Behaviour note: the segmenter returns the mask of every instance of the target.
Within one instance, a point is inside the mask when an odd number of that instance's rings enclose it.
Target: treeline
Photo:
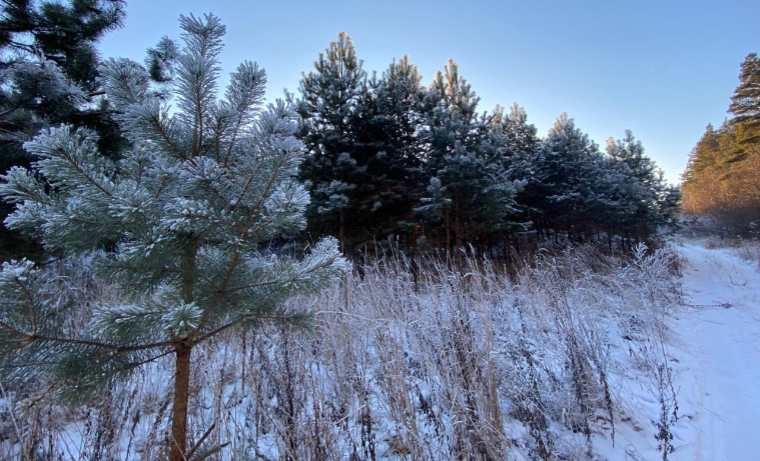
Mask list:
[[[685,212],[698,216],[713,217],[726,230],[732,233],[745,234],[757,231],[756,227],[760,222],[760,59],[756,53],[750,53],[741,64],[740,83],[734,92],[728,111],[732,116],[717,129],[709,125],[691,154],[683,179],[683,207]]]
[[[448,251],[462,247],[508,252],[517,235],[530,235],[532,239],[560,242],[601,242],[629,247],[630,243],[651,238],[664,226],[672,225],[680,197],[679,191],[665,183],[662,175],[629,130],[621,140],[608,140],[605,153],[563,113],[545,138],[539,138],[524,109],[515,104],[508,110],[498,106],[490,113],[478,113],[478,97],[451,60],[426,88],[417,69],[406,57],[392,63],[382,74],[365,72],[351,39],[344,33],[318,58],[313,71],[303,74],[297,106],[303,121],[301,136],[309,151],[301,174],[312,192],[308,229],[313,235],[334,234],[351,250],[395,237],[407,247],[444,248]]]
[[[678,190],[667,185],[653,162],[645,156],[641,143],[628,131],[620,141],[609,140],[604,152],[563,113],[545,138],[540,138],[521,107],[495,108],[491,113],[478,112],[478,97],[452,61],[424,87],[417,68],[405,57],[392,63],[383,73],[366,73],[350,38],[344,33],[316,61],[314,70],[303,75],[298,94],[289,97],[303,119],[299,134],[308,152],[300,174],[311,193],[306,239],[312,241],[327,234],[338,236],[346,252],[357,252],[391,242],[411,251],[470,249],[504,256],[526,241],[566,243],[594,242],[625,248],[638,241],[649,239],[665,226],[671,225],[680,197]],[[5,2],[0,23],[0,170],[30,163],[21,146],[46,127],[65,124],[92,129],[99,135],[99,151],[116,160],[127,144],[113,118],[113,109],[101,88],[97,42],[105,33],[121,26],[124,15],[123,0],[72,0],[68,2]],[[148,50],[144,67],[158,92],[170,97],[180,46],[164,36],[155,47]],[[4,230],[0,234],[0,256],[4,259],[40,250]],[[11,209],[4,204],[2,219]],[[214,131],[212,122],[203,129]]]

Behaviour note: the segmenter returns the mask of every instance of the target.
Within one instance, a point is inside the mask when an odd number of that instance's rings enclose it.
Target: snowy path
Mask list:
[[[671,455],[671,460],[738,461],[760,459],[760,348],[760,273],[756,266],[737,257],[729,250],[710,250],[691,242],[678,247],[686,262],[684,267],[683,286],[686,309],[674,325],[681,342],[674,354],[679,361],[677,383],[680,388],[678,397],[682,419],[674,429],[676,452]]]

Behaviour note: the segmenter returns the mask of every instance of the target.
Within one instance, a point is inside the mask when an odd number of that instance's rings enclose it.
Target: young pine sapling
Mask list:
[[[72,255],[103,248],[108,254],[97,267],[97,275],[111,282],[121,295],[122,304],[98,306],[84,329],[65,321],[67,312],[55,298],[56,285],[26,261],[5,263],[0,274],[0,362],[7,378],[49,380],[62,396],[80,398],[159,357],[173,355],[176,362],[169,460],[178,461],[191,457],[187,445],[188,398],[192,351],[199,344],[230,328],[252,328],[263,321],[299,321],[308,314],[282,311],[282,302],[293,295],[313,292],[336,281],[348,268],[334,239],[323,239],[301,261],[260,254],[260,245],[304,229],[309,194],[294,180],[303,157],[302,144],[294,137],[298,116],[281,100],[258,113],[264,95],[265,73],[254,63],[244,62],[232,74],[223,99],[217,100],[218,59],[225,29],[215,15],[180,17],[184,47],[176,58],[172,88],[177,108],[170,110],[166,91],[152,89],[147,69],[128,59],[109,59],[101,68],[103,83],[122,130],[132,144],[118,163],[99,155],[94,132],[65,126],[48,129],[24,146],[37,159],[30,170],[16,166],[3,177],[0,193],[17,206],[5,225],[38,237],[51,254]]]

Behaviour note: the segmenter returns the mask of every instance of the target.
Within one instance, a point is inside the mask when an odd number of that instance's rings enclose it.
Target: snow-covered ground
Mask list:
[[[672,326],[677,335],[671,353],[679,362],[673,367],[677,370],[676,385],[680,388],[678,397],[681,420],[674,430],[676,451],[669,458],[675,460],[736,461],[760,459],[758,448],[760,429],[760,275],[755,264],[741,259],[731,249],[708,249],[696,243],[685,243],[678,246],[685,261],[683,273],[683,293],[686,306]]]
[[[408,269],[398,264],[367,266],[363,277],[349,276],[342,286],[302,301],[318,306],[313,330],[292,332],[271,326],[243,335],[231,334],[197,353],[194,382],[202,383],[191,396],[191,429],[196,436],[213,424],[219,428],[210,437],[214,444],[231,443],[217,459],[284,459],[284,452],[306,460],[321,452],[328,459],[407,460],[456,459],[461,453],[482,459],[663,460],[662,444],[673,446],[669,461],[756,461],[760,415],[760,273],[756,262],[744,261],[733,249],[708,249],[701,242],[689,241],[673,246],[681,261],[683,277],[672,276],[673,255],[667,249],[648,256],[642,247],[628,262],[606,258],[589,248],[578,248],[525,269],[516,284],[484,265],[460,278],[435,265],[420,274],[418,290]],[[161,459],[169,421],[171,362],[157,361],[113,389],[108,399],[66,411],[47,397],[31,395],[21,400],[0,398],[0,459],[19,459],[20,447],[38,444],[34,452],[52,454],[61,459],[101,459],[106,452],[118,459]]]

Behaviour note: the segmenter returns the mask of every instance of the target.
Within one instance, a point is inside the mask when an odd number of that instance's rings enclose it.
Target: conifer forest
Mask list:
[[[623,126],[600,146],[565,112],[542,134],[518,103],[485,107],[454,58],[425,78],[409,56],[399,56],[382,69],[365,69],[360,44],[341,31],[300,75],[299,85],[279,95],[266,93],[267,73],[253,54],[223,76],[228,31],[222,17],[176,10],[181,34],[161,37],[138,61],[101,52],[102,38],[129,25],[125,0],[2,0],[0,8],[0,460],[316,460],[754,460],[752,428],[760,416],[760,315],[757,304],[760,274],[760,57],[750,52],[740,64],[736,92],[726,95],[729,118],[717,129],[710,124],[692,151],[680,185],[671,184],[632,131]]]

